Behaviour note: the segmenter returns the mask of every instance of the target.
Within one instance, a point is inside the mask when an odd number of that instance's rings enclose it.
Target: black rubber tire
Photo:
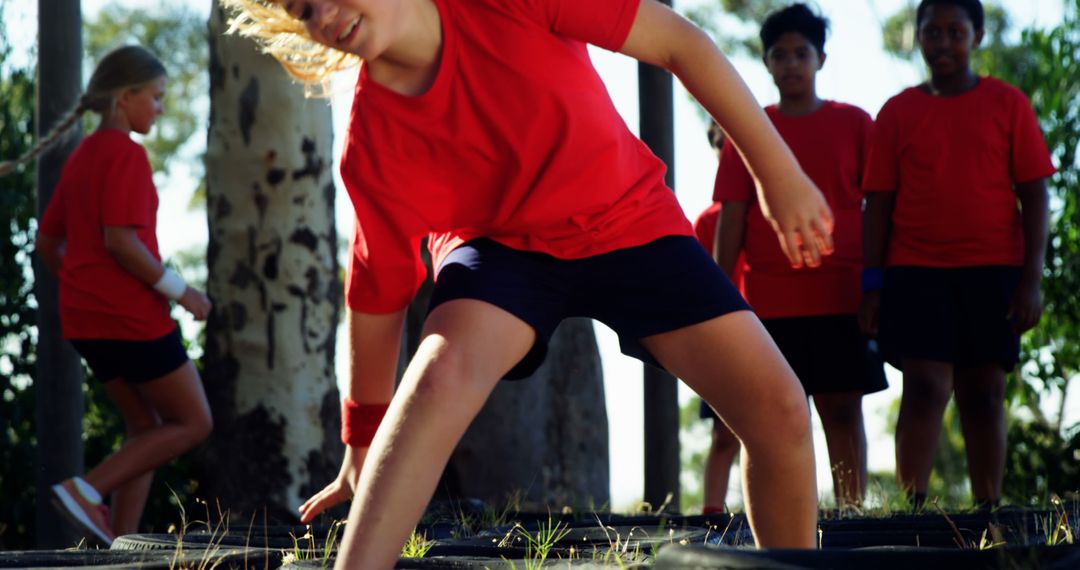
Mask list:
[[[240,570],[274,568],[280,565],[280,557],[274,558],[264,551],[249,551],[230,549],[211,554],[199,553],[178,554],[161,550],[147,551],[99,550],[49,550],[0,552],[0,568],[91,568],[99,570],[119,570],[124,569],[147,570],[167,570],[175,568],[211,568],[226,570]]]

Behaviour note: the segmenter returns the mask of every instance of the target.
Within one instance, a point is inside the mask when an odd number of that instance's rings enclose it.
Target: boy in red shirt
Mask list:
[[[297,75],[317,79],[344,52],[363,59],[341,171],[355,208],[357,223],[347,285],[352,366],[343,416],[343,439],[348,445],[339,477],[301,507],[302,521],[355,494],[337,564],[341,568],[390,568],[421,514],[456,443],[500,378],[526,376],[539,365],[554,327],[567,315],[600,319],[619,334],[624,352],[672,371],[711,404],[743,442],[749,460],[743,463],[748,516],[756,538],[763,546],[813,548],[816,544],[816,493],[808,409],[797,379],[742,299],[700,245],[664,177],[664,165],[627,129],[590,61],[586,44],[591,43],[673,70],[746,154],[792,266],[815,265],[831,250],[831,216],[825,200],[801,170],[725,57],[702,31],[654,0],[290,0],[280,8],[236,0],[243,6],[238,27],[260,37]],[[421,343],[395,394],[394,379],[403,314],[424,276],[418,245],[428,235],[437,276]],[[289,44],[306,37],[337,51],[322,59],[308,46]]]
[[[922,0],[917,11],[917,38],[931,75],[928,82],[905,90],[888,101],[880,112],[864,186],[869,198],[866,212],[864,296],[859,318],[865,331],[878,334],[884,352],[903,369],[904,385],[896,436],[897,481],[918,507],[925,499],[944,410],[954,393],[963,429],[973,499],[978,506],[993,506],[999,502],[1006,451],[1004,400],[1006,375],[1019,360],[1019,335],[1037,324],[1042,310],[1040,284],[1047,239],[1048,203],[1045,178],[1055,172],[1036,118],[1026,97],[1017,89],[996,79],[973,74],[969,56],[983,38],[984,11],[979,0]]]
[[[872,127],[871,118],[860,108],[819,98],[816,92],[815,76],[825,61],[824,45],[828,22],[799,2],[769,15],[760,34],[765,54],[763,59],[780,93],[780,104],[766,107],[766,113],[811,178],[824,193],[834,213],[836,252],[816,268],[798,272],[787,263],[755,198],[753,181],[737,153],[724,150],[717,175],[714,200],[723,202],[717,259],[729,276],[741,251],[746,256],[745,295],[812,398],[823,423],[831,464],[837,506],[861,506],[867,479],[866,440],[861,410],[862,396],[886,388],[883,367],[858,325],[862,193],[859,185]]]

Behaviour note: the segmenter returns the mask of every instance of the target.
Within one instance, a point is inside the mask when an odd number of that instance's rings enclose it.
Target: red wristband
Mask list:
[[[376,431],[388,408],[388,404],[359,404],[350,398],[346,398],[343,403],[341,433],[341,438],[343,443],[352,447],[369,447]]]

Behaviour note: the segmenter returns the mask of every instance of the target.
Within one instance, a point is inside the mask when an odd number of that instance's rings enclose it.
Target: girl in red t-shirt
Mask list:
[[[970,55],[983,39],[983,9],[979,0],[923,0],[917,10],[917,39],[930,72],[930,81],[897,94],[880,110],[864,185],[866,191],[864,295],[859,318],[865,331],[878,334],[884,354],[902,368],[904,385],[896,433],[897,481],[917,506],[925,501],[944,411],[954,393],[965,443],[972,494],[977,507],[992,507],[1000,499],[1006,455],[1005,382],[1019,358],[1019,335],[1037,324],[1042,311],[1040,285],[1048,233],[1048,198],[1045,179],[1055,172],[1036,118],[1027,98],[1016,88],[992,77],[978,77],[970,67]]]
[[[800,168],[728,61],[706,34],[655,0],[282,0],[276,6],[253,0],[233,0],[241,8],[235,26],[258,37],[295,75],[316,81],[348,57],[363,59],[341,171],[356,210],[357,224],[347,286],[352,364],[342,423],[347,452],[338,478],[301,507],[303,521],[356,493],[337,563],[340,568],[390,568],[430,497],[450,453],[500,378],[527,375],[542,358],[548,336],[564,315],[591,316],[614,326],[625,352],[674,372],[716,409],[744,445],[745,500],[755,538],[763,547],[815,547],[817,505],[808,407],[802,387],[758,321],[701,246],[664,179],[664,165],[625,127],[589,59],[586,44],[598,45],[674,71],[738,144],[759,182],[766,210],[793,266],[816,265],[831,249],[831,213],[823,198]],[[427,235],[438,273],[421,344],[395,394],[394,374],[404,311],[425,275],[417,247]],[[295,44],[306,37],[334,50],[322,58],[311,44]]]
[[[765,111],[810,177],[823,190],[836,219],[834,234],[836,252],[816,268],[797,272],[788,265],[756,200],[753,181],[738,154],[724,150],[717,173],[714,199],[723,203],[717,260],[730,275],[740,254],[745,256],[744,291],[748,300],[794,370],[817,409],[826,437],[837,506],[859,508],[865,495],[867,476],[867,447],[862,411],[862,395],[886,389],[883,366],[867,338],[860,332],[856,316],[859,300],[863,195],[860,185],[873,122],[867,113],[854,106],[818,98],[815,76],[824,64],[827,21],[799,2],[769,15],[760,31],[765,64],[779,91],[780,101]]]
[[[198,320],[205,320],[212,305],[205,294],[186,285],[178,275],[161,264],[155,233],[157,196],[145,150],[128,137],[132,131],[145,135],[161,113],[166,79],[165,68],[151,53],[135,45],[111,51],[99,62],[77,107],[37,147],[17,161],[0,165],[0,174],[39,155],[89,111],[101,114],[100,128],[82,141],[67,161],[40,225],[35,251],[45,266],[59,277],[59,306],[63,334],[83,357],[123,417],[128,435],[122,447],[82,477],[75,476],[52,486],[53,498],[60,510],[106,545],[117,535],[136,533],[155,469],[205,439],[211,431],[211,416],[198,371],[188,358],[175,323],[170,319],[168,300],[176,301]],[[112,513],[101,502],[108,495]]]

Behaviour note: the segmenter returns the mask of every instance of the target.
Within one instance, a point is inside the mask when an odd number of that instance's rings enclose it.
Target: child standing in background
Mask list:
[[[1019,335],[1037,324],[1042,310],[1040,287],[1048,230],[1048,200],[1045,179],[1055,172],[1034,112],[1023,92],[999,80],[974,74],[969,59],[984,37],[984,10],[979,0],[922,0],[917,9],[917,39],[931,79],[890,99],[880,112],[864,185],[868,198],[866,214],[864,296],[859,318],[865,331],[878,334],[883,351],[901,364],[904,385],[896,435],[897,481],[918,507],[925,501],[943,415],[951,396],[955,395],[965,443],[972,494],[977,507],[991,507],[999,503],[1005,463],[1006,433],[1004,398],[1006,376],[1019,360]]]
[[[739,450],[739,441],[707,403],[702,399],[699,409],[699,418],[711,421],[710,442],[704,461],[703,478],[703,502],[702,513],[706,515],[725,512],[732,463]],[[719,219],[722,205],[718,202],[713,202],[698,217],[693,224],[698,241],[715,260],[718,249],[719,229]],[[722,130],[715,121],[711,121],[707,134],[711,146],[719,160],[725,137]],[[732,282],[738,290],[742,291],[741,257],[735,271],[730,277]]]
[[[155,469],[207,438],[213,424],[200,376],[187,355],[176,325],[169,315],[169,299],[177,302],[199,320],[205,320],[212,305],[204,293],[188,287],[177,274],[161,265],[156,236],[157,195],[145,149],[129,138],[132,131],[145,135],[161,113],[167,72],[157,58],[139,46],[126,46],[110,52],[98,63],[76,108],[37,147],[20,159],[0,165],[0,177],[20,163],[32,160],[57,140],[89,111],[101,114],[100,128],[83,140],[66,162],[59,181],[41,221],[35,249],[43,265],[59,277],[59,303],[62,332],[86,362],[123,417],[128,436],[122,447],[82,477],[75,476],[51,487],[58,509],[101,542],[108,545],[116,535],[136,533]],[[103,497],[110,497],[111,513],[103,504]]]
[[[823,192],[835,216],[834,240],[837,251],[817,268],[798,272],[788,264],[756,199],[753,180],[733,147],[723,149],[713,199],[723,203],[716,256],[722,269],[732,276],[740,253],[745,254],[744,292],[749,302],[811,396],[823,424],[830,460],[837,506],[860,506],[865,494],[867,475],[867,447],[862,412],[862,396],[886,388],[883,366],[859,328],[856,315],[859,304],[863,194],[860,185],[873,124],[868,114],[857,107],[817,97],[816,74],[824,64],[827,21],[799,2],[769,15],[760,31],[765,64],[779,91],[780,102],[764,109],[809,176]]]

